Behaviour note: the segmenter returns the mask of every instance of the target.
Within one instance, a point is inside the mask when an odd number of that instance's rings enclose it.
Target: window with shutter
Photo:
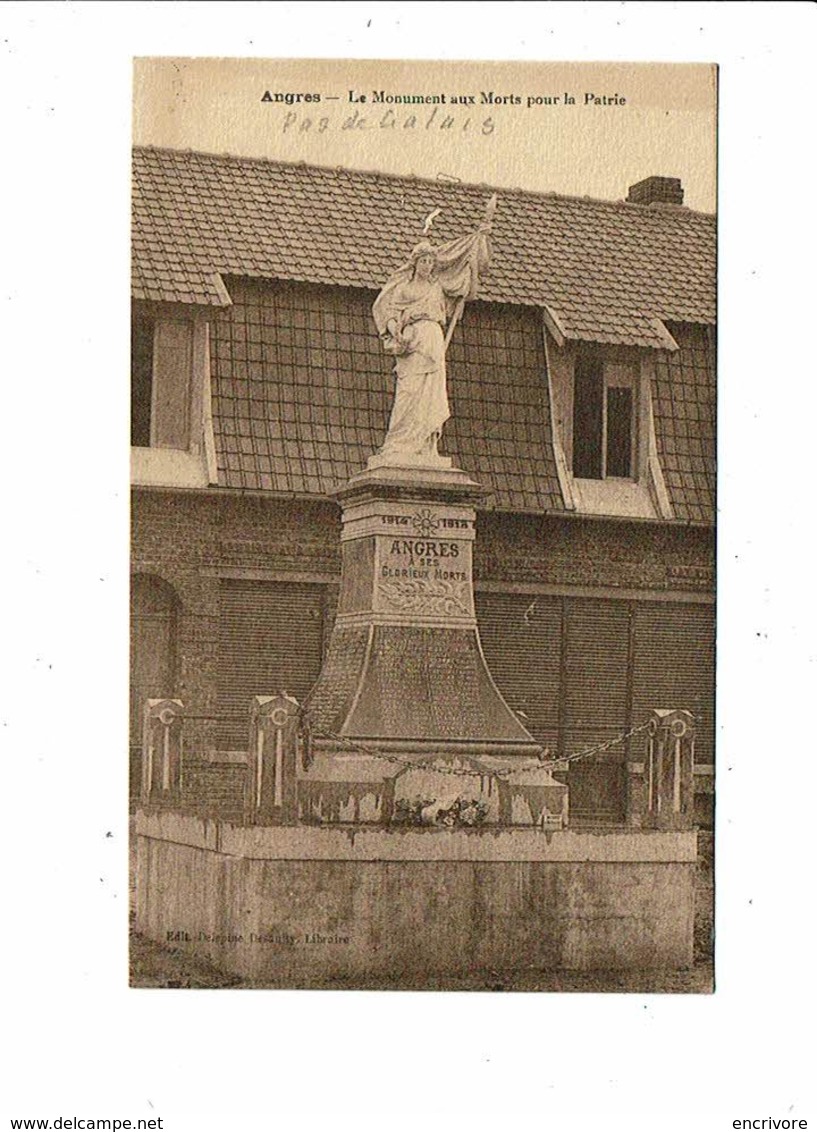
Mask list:
[[[177,644],[178,600],[173,588],[161,579],[150,575],[134,575],[131,584],[130,620],[130,704],[131,796],[135,797],[139,790],[143,714],[145,701],[149,698],[173,698],[177,693]]]
[[[170,317],[161,304],[136,304],[132,310],[131,359],[131,474],[134,485],[155,486],[202,487],[218,480],[212,425],[207,323],[202,318]]]
[[[565,609],[566,623],[564,669],[564,728],[563,751],[568,756],[620,735],[627,729],[629,718],[629,688],[630,604],[623,601],[568,598]],[[626,750],[622,744],[608,752],[572,763],[569,770],[570,810],[575,819],[604,823],[623,822],[625,815],[625,774]]]
[[[711,605],[694,603],[476,592],[480,636],[491,673],[511,708],[524,714],[524,723],[536,739],[561,756],[573,755],[618,736],[647,719],[654,707],[682,708],[692,711],[697,720],[696,762],[711,763],[714,758],[714,611]],[[641,738],[596,756],[569,764],[570,809],[573,820],[590,824],[615,824],[625,821],[627,757],[639,760]]]
[[[679,707],[691,711],[696,718],[696,763],[714,763],[715,637],[714,605],[660,602],[638,604],[635,611],[634,635],[633,711],[636,721],[646,718],[652,709]]]
[[[475,596],[480,637],[489,671],[511,709],[520,713],[523,723],[533,736],[555,754],[558,742],[559,716],[560,648],[562,609],[562,598],[544,595],[526,595],[477,591]]]
[[[598,353],[581,353],[576,360],[573,396],[573,426],[572,431],[573,475],[578,479],[600,480],[611,479],[639,479],[641,471],[637,459],[637,401],[638,371],[636,365],[605,362]]]
[[[153,447],[187,450],[190,444],[190,426],[193,342],[194,323],[187,319],[161,319],[155,323],[154,372],[151,431],[151,443]]]
[[[218,681],[218,714],[223,717],[218,730],[218,744],[223,749],[246,749],[249,705],[254,695],[272,695],[284,691],[302,702],[318,677],[321,666],[326,614],[326,585],[224,579],[220,587],[220,619]]]
[[[133,314],[131,326],[131,445],[137,447],[149,447],[151,440],[151,412],[153,381],[153,362],[155,323],[152,318]]]

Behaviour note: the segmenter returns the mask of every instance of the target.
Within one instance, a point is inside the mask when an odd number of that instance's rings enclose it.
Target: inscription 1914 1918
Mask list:
[[[436,531],[437,529],[454,530],[471,530],[474,523],[469,519],[444,517],[431,517],[430,512],[424,511],[413,516],[405,515],[383,515],[381,519],[382,525],[393,526],[411,526],[426,533],[426,528]]]

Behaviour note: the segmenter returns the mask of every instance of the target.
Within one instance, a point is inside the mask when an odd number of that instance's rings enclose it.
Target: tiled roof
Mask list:
[[[134,150],[134,294],[135,298],[222,306],[229,301],[216,277],[222,275],[288,280],[377,290],[420,235],[423,219],[435,208],[443,209],[432,234],[440,242],[462,234],[478,224],[490,191],[486,187],[181,151],[141,148]],[[715,218],[677,206],[648,206],[500,189],[492,236],[493,262],[485,272],[480,293],[485,301],[543,307],[565,338],[666,349],[673,346],[662,321],[715,324]]]
[[[333,287],[275,285],[230,278],[229,285],[234,302],[212,320],[210,341],[214,431],[221,486],[313,495],[327,494],[365,467],[366,460],[384,441],[393,393],[392,359],[383,352],[370,320],[374,291]],[[491,491],[498,509],[540,513],[563,508],[554,459],[540,316],[536,310],[478,302],[479,314],[467,308],[446,357],[452,416],[444,431],[442,449]]]
[[[715,516],[716,473],[716,394],[714,333],[704,327],[671,325],[670,329],[680,347],[675,353],[660,352],[656,355],[653,400],[658,455],[675,518],[692,522],[713,523]]]

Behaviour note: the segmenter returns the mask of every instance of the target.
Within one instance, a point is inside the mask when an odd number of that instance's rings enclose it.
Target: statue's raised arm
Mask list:
[[[446,385],[445,356],[450,337],[466,301],[477,295],[480,273],[491,259],[488,238],[497,197],[491,197],[478,230],[436,247],[426,239],[414,246],[409,259],[389,279],[374,302],[373,315],[384,349],[395,357],[396,388],[387,437],[376,458],[377,464],[440,464],[437,448],[443,425],[450,415]]]

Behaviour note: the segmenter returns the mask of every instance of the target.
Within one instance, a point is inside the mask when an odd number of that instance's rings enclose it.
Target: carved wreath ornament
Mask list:
[[[392,608],[400,612],[411,614],[420,613],[428,615],[449,616],[458,615],[467,616],[469,612],[465,599],[467,583],[449,581],[445,580],[386,580],[379,583],[379,591]]]
[[[439,527],[439,522],[432,513],[431,510],[426,508],[416,512],[412,518],[412,524],[416,532],[422,536],[427,537],[435,533]]]

